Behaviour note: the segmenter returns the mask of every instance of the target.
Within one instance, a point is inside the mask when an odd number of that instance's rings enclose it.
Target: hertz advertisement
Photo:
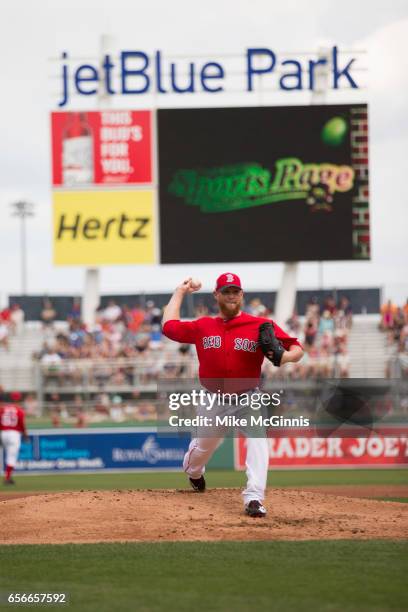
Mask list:
[[[366,105],[324,106],[190,109],[164,109],[158,111],[161,249],[161,263],[183,263],[327,260],[369,259],[368,164],[368,130]],[[183,232],[180,220],[190,230]]]
[[[138,190],[136,191],[90,191],[54,192],[54,264],[59,265],[145,264],[155,263],[155,243],[154,192],[150,190]]]

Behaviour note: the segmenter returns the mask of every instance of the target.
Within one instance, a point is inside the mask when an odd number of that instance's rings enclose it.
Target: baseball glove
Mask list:
[[[259,332],[258,343],[264,354],[274,365],[278,367],[280,366],[284,349],[280,341],[276,338],[273,325],[267,322],[260,325]]]

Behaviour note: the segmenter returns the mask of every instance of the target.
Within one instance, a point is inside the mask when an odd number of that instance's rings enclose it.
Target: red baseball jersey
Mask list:
[[[275,334],[287,351],[291,345],[301,346],[297,339],[288,335],[271,320],[261,317],[256,317],[243,312],[239,315],[226,321],[220,317],[205,317],[192,321],[184,322],[177,320],[171,320],[166,322],[163,327],[163,332],[168,338],[183,343],[195,344],[199,361],[199,376],[202,383],[206,388],[220,387],[210,383],[210,379],[221,381],[225,379],[236,379],[239,387],[244,390],[255,387],[259,382],[264,355],[258,344],[259,327],[261,323],[268,322],[273,324]]]
[[[11,430],[18,431],[24,434],[25,428],[25,414],[22,408],[15,404],[7,404],[0,405],[0,430]]]

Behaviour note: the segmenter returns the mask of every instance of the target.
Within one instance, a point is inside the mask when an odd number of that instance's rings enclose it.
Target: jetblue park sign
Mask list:
[[[219,61],[189,61],[188,58],[176,61],[169,61],[160,49],[151,54],[139,50],[124,50],[113,56],[107,53],[99,63],[76,63],[65,50],[61,55],[59,73],[60,85],[59,108],[69,104],[72,96],[93,96],[100,95],[139,96],[145,94],[172,94],[201,93],[214,94],[228,91],[228,69]],[[328,57],[312,59],[307,59],[296,57],[281,57],[279,53],[269,48],[247,48],[242,57],[242,91],[255,92],[259,82],[258,77],[265,77],[271,85],[282,91],[305,90],[314,91],[316,86],[316,69],[327,65],[329,73],[328,87],[334,90],[347,87],[358,90],[359,86],[352,71],[356,58],[342,60],[337,45],[330,49]]]

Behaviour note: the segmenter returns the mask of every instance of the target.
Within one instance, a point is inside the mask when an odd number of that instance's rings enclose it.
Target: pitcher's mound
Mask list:
[[[5,528],[0,530],[0,544],[30,543],[34,544],[127,541],[157,541],[272,540],[408,538],[408,504],[343,497],[312,492],[269,488],[265,502],[269,515],[261,520],[244,516],[240,489],[213,489],[202,494],[188,491],[155,489],[127,491],[89,491],[39,495],[0,501],[0,514]]]

